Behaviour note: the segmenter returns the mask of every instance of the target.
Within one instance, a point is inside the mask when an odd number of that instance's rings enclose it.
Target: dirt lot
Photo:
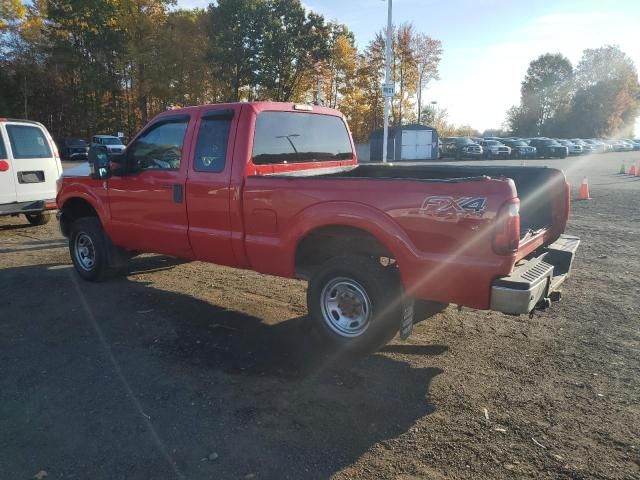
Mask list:
[[[574,203],[569,232],[584,239],[561,303],[531,319],[450,307],[420,324],[407,342],[395,341],[381,352],[355,362],[319,357],[317,347],[304,335],[305,284],[198,263],[183,263],[161,256],[135,258],[128,277],[103,284],[81,283],[71,268],[66,244],[53,221],[45,227],[27,227],[23,219],[0,218],[0,479],[28,479],[45,470],[49,479],[239,479],[374,478],[395,479],[502,478],[640,479],[640,207],[640,179],[615,175],[622,161],[640,157],[631,153],[552,162],[566,169],[576,191],[583,174],[589,175],[593,200]]]

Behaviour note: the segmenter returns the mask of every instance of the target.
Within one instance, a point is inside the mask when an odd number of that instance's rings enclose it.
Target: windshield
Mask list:
[[[119,138],[115,137],[103,137],[102,142],[102,144],[107,145],[123,145],[123,144]]]
[[[465,137],[459,137],[454,140],[456,144],[460,145],[464,145],[475,144],[475,143],[471,138]]]
[[[525,142],[521,140],[517,141],[513,141],[509,142],[509,145],[514,146],[527,146],[529,145]]]
[[[253,164],[263,164],[294,163],[353,159],[353,154],[349,135],[342,118],[335,116],[296,112],[286,112],[263,112],[259,114],[256,123],[253,151]]]

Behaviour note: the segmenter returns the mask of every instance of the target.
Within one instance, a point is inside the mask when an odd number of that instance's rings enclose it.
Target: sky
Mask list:
[[[411,22],[417,30],[442,41],[444,51],[440,69],[440,80],[430,84],[423,95],[426,100],[438,102],[438,106],[447,109],[450,121],[457,124],[468,124],[481,131],[503,126],[507,109],[519,103],[520,86],[530,61],[547,52],[565,54],[576,66],[584,49],[611,44],[617,45],[632,58],[640,69],[640,0],[439,0],[393,0],[393,23]],[[359,48],[363,48],[386,24],[387,0],[303,0],[304,7],[324,15],[327,20],[335,20],[345,24],[354,32]],[[206,7],[212,0],[178,0],[179,8]],[[640,136],[640,118],[636,124],[636,136]]]

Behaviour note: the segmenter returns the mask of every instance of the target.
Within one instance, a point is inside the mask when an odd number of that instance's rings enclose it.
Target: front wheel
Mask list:
[[[26,219],[31,225],[38,226],[46,224],[50,221],[51,216],[49,212],[42,212],[36,213],[25,214]]]
[[[109,270],[108,243],[100,222],[96,217],[83,217],[73,222],[70,228],[69,243],[69,249],[73,264],[78,274],[84,279],[90,281],[101,281],[107,278]]]
[[[363,353],[377,350],[392,338],[400,327],[403,310],[403,292],[396,267],[384,267],[375,259],[356,256],[344,256],[330,259],[316,270],[310,280],[307,295],[308,310],[312,328],[330,347],[356,353]]]

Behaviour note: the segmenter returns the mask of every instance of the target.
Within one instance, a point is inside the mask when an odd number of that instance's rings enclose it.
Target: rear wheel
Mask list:
[[[377,350],[391,339],[399,329],[403,310],[403,293],[397,270],[393,267],[384,267],[373,258],[354,256],[344,256],[330,259],[317,269],[310,279],[307,295],[309,317],[313,329],[323,341],[331,347],[357,353],[363,353]]]
[[[25,214],[27,221],[32,225],[37,226],[47,224],[50,220],[51,216],[49,212],[42,212],[36,213]]]

